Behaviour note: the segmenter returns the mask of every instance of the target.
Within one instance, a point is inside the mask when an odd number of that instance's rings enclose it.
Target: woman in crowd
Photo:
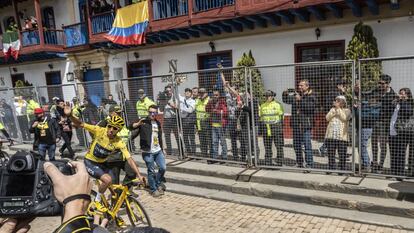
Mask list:
[[[399,175],[404,176],[405,174],[404,170],[405,166],[406,154],[407,147],[410,146],[409,155],[409,167],[413,166],[412,165],[412,161],[414,152],[411,148],[412,142],[414,138],[413,133],[408,127],[404,126],[404,122],[405,122],[411,118],[414,112],[414,102],[411,90],[408,88],[402,88],[399,92],[399,98],[394,101],[395,106],[393,114],[391,119],[390,126],[390,151],[391,173],[394,175]]]
[[[334,101],[333,106],[327,114],[325,119],[329,122],[326,130],[325,141],[327,147],[328,157],[329,162],[328,163],[329,170],[336,170],[335,156],[337,151],[339,156],[339,170],[345,170],[346,159],[347,149],[347,144],[349,139],[348,130],[349,126],[349,122],[351,118],[351,111],[347,107],[346,96],[337,96]]]

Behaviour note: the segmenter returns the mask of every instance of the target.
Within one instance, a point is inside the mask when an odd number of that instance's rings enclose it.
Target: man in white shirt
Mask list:
[[[185,95],[184,97],[180,96],[180,112],[182,120],[183,132],[183,138],[185,146],[186,151],[186,155],[193,155],[196,153],[195,134],[195,125],[196,121],[195,108],[195,101],[192,97],[192,91],[190,88],[186,88],[185,91]]]

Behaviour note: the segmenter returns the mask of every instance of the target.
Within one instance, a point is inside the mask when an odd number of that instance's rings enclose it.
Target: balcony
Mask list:
[[[52,45],[60,46],[64,45],[64,39],[63,30],[51,29],[44,29],[43,31],[44,43],[46,45]],[[31,29],[33,30],[25,30],[20,32],[21,40],[22,47],[26,47],[31,46],[40,45],[40,41],[39,30],[35,29]]]
[[[63,29],[65,37],[65,44],[66,48],[70,48],[78,46],[87,45],[88,43],[88,37],[89,37],[87,28],[86,23],[82,22],[83,23],[79,23],[71,25],[64,26]]]
[[[235,4],[235,0],[194,0],[194,12],[198,12],[205,11],[212,9],[219,8],[226,6],[234,5]]]
[[[114,19],[114,15],[115,15],[113,11],[108,11],[110,12],[105,12],[101,13],[91,16],[92,33],[93,35],[103,33],[110,31],[110,30],[112,27]]]
[[[188,0],[155,0],[152,2],[153,10],[153,19],[156,20],[164,19],[169,18],[186,15],[188,14]]]

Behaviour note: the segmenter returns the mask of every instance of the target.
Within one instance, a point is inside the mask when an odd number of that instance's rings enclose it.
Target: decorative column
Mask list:
[[[40,41],[40,45],[44,45],[45,44],[44,37],[43,31],[44,33],[43,26],[42,17],[40,4],[40,0],[34,0],[35,10],[37,22],[38,28],[39,37]]]

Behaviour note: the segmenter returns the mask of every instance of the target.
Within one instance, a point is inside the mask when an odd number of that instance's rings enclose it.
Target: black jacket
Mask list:
[[[314,95],[312,90],[310,90],[306,93],[301,95],[301,101],[296,101],[294,95],[289,95],[285,91],[282,96],[284,103],[292,105],[292,110],[291,127],[295,130],[309,130],[313,128],[314,124],[314,117],[316,112],[317,102],[316,96]]]
[[[59,125],[55,118],[51,118],[50,116],[44,116],[47,117],[47,121],[52,138],[53,141],[56,142],[56,139],[61,137],[61,130]],[[32,121],[31,120],[29,132],[34,134],[34,145],[36,145],[39,143],[40,131],[41,130],[36,127],[34,128],[32,127],[35,121],[39,121],[36,119]]]
[[[151,121],[149,118],[145,118],[143,121],[144,124],[137,128],[139,129],[132,132],[131,138],[133,139],[137,136],[140,135],[140,146],[142,151],[148,151],[151,149],[152,133],[152,126]],[[162,133],[162,128],[160,122],[157,120],[155,120],[158,126],[158,141],[161,148],[162,150],[163,148]]]
[[[380,93],[377,89],[378,92],[378,95],[380,95],[380,101],[381,105],[380,114],[380,121],[385,122],[390,122],[395,107],[393,101],[398,97],[394,90],[391,88],[389,92],[384,93]]]

